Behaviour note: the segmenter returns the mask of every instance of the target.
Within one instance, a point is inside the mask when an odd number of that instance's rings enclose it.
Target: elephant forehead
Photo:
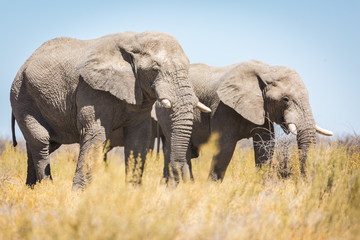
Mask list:
[[[177,72],[177,76],[181,76],[183,74],[187,75],[188,74],[189,64],[186,57],[181,56],[177,55],[170,55],[164,50],[154,56],[153,59],[161,68],[161,72],[173,73]]]
[[[156,53],[154,57],[155,61],[162,63],[163,63],[166,62],[164,63],[168,62],[168,55],[169,53],[164,49],[162,49]]]
[[[302,99],[307,97],[308,93],[306,88],[302,80],[297,73],[296,75],[288,76],[282,78],[278,81],[274,83],[274,88],[275,86],[276,92],[280,95],[277,97],[282,97],[282,95],[286,95],[290,96],[295,99]]]
[[[290,68],[280,66],[282,67],[272,67],[271,70],[272,74],[272,78],[275,84],[280,84],[284,86],[285,87],[290,87],[292,88],[297,87],[301,87],[299,88],[305,87],[305,86],[299,74],[294,70]]]
[[[150,51],[158,51],[163,48],[170,50],[171,49],[177,49],[181,48],[180,45],[175,38],[168,34],[163,33],[159,32],[146,32],[137,36],[138,39],[141,45],[145,48]]]
[[[186,56],[179,44],[160,44],[153,47],[147,49],[148,53],[153,56],[160,61],[162,60],[169,59],[186,59]]]

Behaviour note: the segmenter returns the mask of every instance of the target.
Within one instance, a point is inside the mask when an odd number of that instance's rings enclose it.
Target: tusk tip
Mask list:
[[[326,129],[324,129],[316,125],[316,132],[325,136],[333,136],[333,132]]]
[[[198,102],[197,107],[198,108],[203,112],[207,113],[211,113],[212,110],[208,107],[202,103],[200,102]]]

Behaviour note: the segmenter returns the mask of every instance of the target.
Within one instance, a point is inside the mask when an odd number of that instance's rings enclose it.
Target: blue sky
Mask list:
[[[0,90],[0,137],[11,137],[10,123],[11,113],[9,98],[10,87],[16,72],[29,56],[44,42],[53,38],[63,36],[84,39],[91,39],[112,33],[130,30],[138,32],[153,30],[170,33],[178,40],[192,63],[200,62],[215,66],[223,66],[251,59],[257,59],[272,65],[284,65],[294,68],[303,79],[308,89],[313,113],[317,123],[323,127],[332,130],[339,136],[349,133],[360,133],[360,76],[360,1],[186,1],[44,1],[32,1],[2,0],[0,11],[0,78],[3,84]],[[17,136],[21,135],[17,128]]]

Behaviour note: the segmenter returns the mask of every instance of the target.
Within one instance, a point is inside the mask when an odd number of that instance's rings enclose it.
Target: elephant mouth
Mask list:
[[[295,124],[293,123],[288,123],[290,124],[284,123],[283,123],[280,125],[284,132],[287,134],[291,133],[296,136],[297,134],[297,128]]]
[[[297,135],[296,126],[294,123],[288,123],[286,122],[284,116],[281,120],[281,123],[279,124],[282,129],[285,133],[286,134],[293,133],[291,134]]]
[[[290,132],[286,124],[285,123],[281,123],[283,124],[280,124],[280,126],[285,133],[286,134],[288,135]]]

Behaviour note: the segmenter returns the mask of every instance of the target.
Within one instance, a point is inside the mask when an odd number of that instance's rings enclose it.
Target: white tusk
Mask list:
[[[316,132],[323,135],[328,136],[332,136],[333,134],[334,133],[330,131],[322,128],[316,125],[315,128],[316,128]]]
[[[209,113],[211,112],[211,109],[202,103],[200,102],[198,102],[196,107],[200,109],[202,112]]]
[[[289,125],[288,123],[288,128],[289,130],[292,134],[297,135],[297,129],[295,124],[291,123]]]
[[[168,109],[172,108],[171,107],[171,102],[167,99],[163,99],[162,98],[161,103],[163,106],[164,107]]]

